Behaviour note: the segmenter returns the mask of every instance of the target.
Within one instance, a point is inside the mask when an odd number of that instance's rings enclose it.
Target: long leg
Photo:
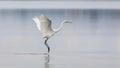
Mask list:
[[[44,43],[48,49],[48,54],[50,51],[50,47],[49,47],[47,42],[48,40],[48,38],[46,38]]]

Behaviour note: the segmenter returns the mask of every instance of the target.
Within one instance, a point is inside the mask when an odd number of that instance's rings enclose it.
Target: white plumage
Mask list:
[[[35,22],[37,26],[37,27],[42,34],[43,36],[43,38],[48,38],[54,34],[54,32],[51,27],[51,20],[49,20],[46,16],[42,15],[38,17],[34,17],[33,19]]]
[[[58,29],[52,29],[51,27],[51,23],[52,23],[50,19],[46,16],[44,15],[40,15],[38,18],[37,16],[33,18],[33,19],[37,26],[38,30],[42,33],[44,39],[45,38],[46,38],[45,43],[45,44],[48,48],[48,53],[50,49],[47,43],[47,40],[57,32],[60,31],[63,26],[64,23],[72,23],[69,21],[65,20],[63,21]]]
[[[34,20],[36,24],[38,29],[41,31],[40,25],[41,26],[39,19],[36,17],[34,17],[33,20]]]

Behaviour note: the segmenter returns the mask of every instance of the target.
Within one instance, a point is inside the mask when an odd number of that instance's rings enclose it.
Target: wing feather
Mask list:
[[[47,17],[43,16],[44,17],[40,16],[42,17],[34,17],[33,19],[37,26],[37,27],[41,32],[43,36],[45,36],[52,35],[53,31],[51,27],[51,19],[50,21]]]
[[[46,18],[47,19],[44,19],[40,20],[41,26],[41,31],[44,35],[49,33],[52,32],[51,25],[51,20],[50,20]]]
[[[41,24],[38,18],[36,17],[34,17],[33,20],[36,24],[39,31],[40,30],[41,32],[41,27],[40,29]]]

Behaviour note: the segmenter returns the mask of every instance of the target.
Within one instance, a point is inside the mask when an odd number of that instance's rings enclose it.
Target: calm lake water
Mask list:
[[[0,0],[1,1],[120,1],[120,0]]]
[[[0,68],[51,68],[120,68],[120,10],[49,10],[51,9],[45,10],[38,10],[36,9],[32,10],[27,10],[23,9],[19,10],[6,10],[2,9],[4,10],[0,10]],[[51,51],[50,56],[42,54],[47,52],[47,49],[43,43],[44,41],[41,35],[32,19],[35,16],[40,16],[38,15],[43,14],[49,17],[52,21],[52,27],[57,29],[62,21],[67,19],[72,21],[74,23],[70,24],[65,24],[62,30],[53,37],[48,41],[50,48],[51,46]]]

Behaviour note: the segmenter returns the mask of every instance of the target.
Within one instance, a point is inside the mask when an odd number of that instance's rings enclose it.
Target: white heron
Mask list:
[[[51,26],[52,21],[46,16],[45,15],[41,15],[37,17],[36,15],[33,19],[34,23],[35,22],[38,29],[41,33],[43,38],[45,38],[45,42],[44,43],[48,49],[48,54],[50,52],[50,48],[47,43],[48,39],[52,36],[59,31],[60,31],[63,26],[64,23],[71,23],[71,21],[65,20],[60,24],[59,28],[55,29],[52,29]]]

